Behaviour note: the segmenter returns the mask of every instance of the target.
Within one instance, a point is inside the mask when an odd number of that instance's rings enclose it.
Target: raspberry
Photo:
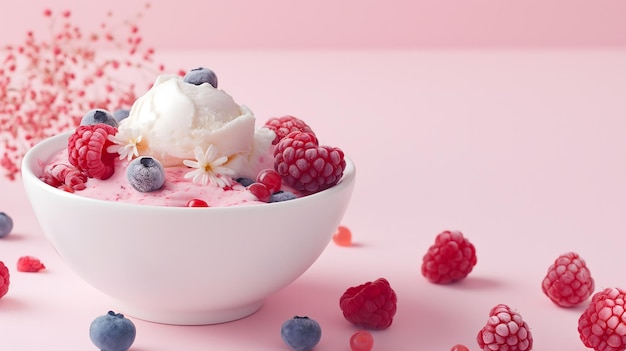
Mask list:
[[[109,153],[105,150],[114,143],[108,139],[108,135],[116,135],[117,128],[101,123],[98,124],[86,125],[78,126],[73,134],[69,136],[68,145],[68,156],[70,163],[91,178],[106,179],[110,177],[114,172],[114,159],[118,153]]]
[[[1,260],[0,263],[0,298],[2,298],[8,291],[10,283],[10,274],[8,269]]]
[[[580,317],[578,323],[578,329],[581,339],[585,346],[592,348],[596,351],[621,351],[626,350],[626,320],[624,320],[624,312],[626,309],[626,291],[618,288],[607,288],[593,295],[590,303]]]
[[[274,131],[276,135],[275,139],[273,140],[272,144],[275,145],[283,138],[290,133],[295,131],[302,132],[313,133],[312,129],[302,120],[290,115],[279,117],[273,117],[266,121],[264,126]]]
[[[463,279],[470,273],[477,262],[476,252],[474,246],[463,235],[460,231],[444,231],[437,235],[434,245],[432,245],[424,256],[421,268],[422,275],[432,282],[439,284],[445,284],[457,281]]]
[[[53,164],[45,168],[41,179],[46,183],[52,186],[62,189],[71,189],[68,191],[72,192],[75,190],[82,190],[86,188],[87,176],[83,173],[73,166],[65,164]]]
[[[559,256],[549,268],[547,274],[542,282],[542,291],[557,305],[563,307],[570,307],[575,306],[583,302],[593,293],[594,287],[594,282],[584,260],[578,254],[573,252],[569,252]]]
[[[44,264],[42,264],[40,260],[32,256],[23,256],[18,259],[17,264],[17,271],[22,272],[37,272],[45,268]]]
[[[533,339],[528,324],[524,321],[519,313],[512,311],[510,307],[504,304],[499,304],[491,309],[487,323],[479,332],[477,336],[477,341],[481,350],[502,351],[524,351],[532,349]]]
[[[276,147],[275,152],[274,168],[283,179],[284,183],[300,191],[312,193],[326,189],[336,184],[341,178],[346,165],[343,152],[340,148],[325,146],[319,146],[317,139],[314,134],[303,132],[292,132],[281,140]]]
[[[340,307],[346,320],[359,327],[371,329],[384,329],[389,327],[392,323],[397,307],[397,296],[387,280],[382,277],[372,282],[367,282],[358,286],[348,288],[340,298]]]

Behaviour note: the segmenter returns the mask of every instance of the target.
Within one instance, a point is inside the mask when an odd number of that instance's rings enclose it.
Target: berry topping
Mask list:
[[[624,317],[626,309],[626,291],[618,288],[606,288],[592,296],[590,304],[581,315],[578,322],[578,330],[582,341],[586,347],[592,348],[596,351],[621,351],[626,350],[626,322]]]
[[[1,260],[0,263],[0,298],[2,298],[8,291],[10,284],[10,274],[8,269]]]
[[[374,342],[373,336],[369,331],[363,330],[359,330],[354,333],[351,337],[349,343],[352,351],[368,351],[372,350]]]
[[[312,129],[302,120],[293,116],[287,115],[280,117],[273,117],[267,120],[264,127],[268,128],[275,132],[276,136],[272,143],[274,146],[283,138],[292,132],[305,132],[314,134]]]
[[[270,194],[269,190],[266,185],[265,185],[261,183],[255,182],[251,184],[246,188],[254,195],[255,195],[258,200],[264,202],[268,202],[270,198]]]
[[[113,112],[113,116],[114,118],[118,123],[129,116],[130,110],[128,109],[118,109]]]
[[[268,202],[272,203],[275,202],[281,202],[296,199],[297,197],[294,193],[287,191],[283,191],[281,190],[270,195]]]
[[[187,83],[196,85],[200,85],[204,83],[208,83],[215,88],[217,88],[218,82],[216,74],[211,70],[207,68],[202,67],[198,67],[193,69],[186,73],[186,74],[182,79]]]
[[[424,256],[421,268],[422,275],[432,282],[439,284],[445,284],[464,279],[472,270],[477,261],[476,253],[473,245],[458,231],[445,231],[437,235],[435,242],[428,250]]]
[[[489,318],[485,326],[479,332],[477,336],[478,345],[481,350],[502,351],[529,351],[532,349],[533,341],[531,333],[527,323],[522,318],[520,314],[514,311],[508,306],[504,304],[498,304],[490,310]]]
[[[244,177],[241,177],[236,179],[236,181],[242,185],[242,186],[247,187],[250,185],[255,182],[255,180],[250,178]]]
[[[80,125],[89,125],[101,123],[109,125],[116,128],[118,127],[118,122],[114,116],[109,112],[103,109],[92,109],[84,114],[81,120]]]
[[[75,190],[82,190],[86,188],[87,176],[76,167],[66,164],[53,164],[48,166],[47,165],[41,178],[46,184],[71,192]]]
[[[94,345],[101,350],[112,351],[125,351],[129,349],[135,340],[136,334],[136,328],[133,322],[121,314],[110,311],[106,314],[98,317],[93,320],[90,326],[89,331],[90,338]]]
[[[159,190],[163,185],[165,181],[165,172],[161,163],[155,158],[147,156],[142,156],[131,161],[127,168],[127,178],[130,185],[139,192],[149,192]]]
[[[11,232],[13,228],[13,221],[11,217],[4,212],[0,212],[0,238],[4,237],[11,233]]]
[[[100,123],[98,124],[86,125],[78,126],[73,134],[69,136],[68,145],[68,157],[70,164],[76,167],[90,178],[107,179],[114,173],[114,160],[118,153],[110,153],[105,150],[113,144],[108,138],[109,135],[115,135],[118,130],[114,127]]]
[[[338,183],[342,176],[346,165],[343,152],[340,148],[325,146],[318,146],[318,141],[314,134],[303,132],[292,132],[281,140],[277,145],[275,151],[274,169],[281,175],[284,183],[300,191],[304,191],[312,193],[326,189]]]
[[[44,263],[43,265],[39,259],[32,256],[23,256],[18,259],[17,264],[17,271],[22,272],[37,272],[45,268]]]
[[[563,307],[570,307],[575,306],[585,301],[593,293],[594,287],[594,282],[584,260],[575,252],[570,252],[559,256],[549,268],[547,274],[542,282],[542,291],[557,305]]]
[[[208,203],[206,201],[199,199],[192,199],[188,201],[186,205],[188,207],[209,207]]]
[[[397,296],[387,280],[382,277],[372,282],[367,282],[358,286],[348,288],[340,298],[340,307],[346,320],[359,327],[370,329],[384,329],[389,327],[392,323],[397,307]]]
[[[294,317],[284,322],[281,327],[281,338],[290,348],[296,351],[308,351],[318,344],[321,339],[321,328],[318,322],[308,317],[293,316]]]
[[[272,194],[280,190],[282,186],[282,179],[280,175],[273,169],[266,169],[259,172],[255,181],[263,184],[267,187],[271,194]]]
[[[352,235],[350,229],[344,226],[339,225],[336,232],[333,236],[333,240],[337,245],[342,246],[351,246],[352,242]]]

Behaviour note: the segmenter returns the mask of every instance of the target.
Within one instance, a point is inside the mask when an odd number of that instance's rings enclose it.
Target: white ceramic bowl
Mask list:
[[[266,298],[293,282],[313,264],[329,243],[349,204],[355,180],[355,166],[347,157],[344,178],[335,186],[322,192],[286,202],[223,208],[185,208],[146,206],[111,202],[77,196],[47,185],[38,178],[42,171],[42,163],[66,146],[69,133],[43,140],[25,155],[22,165],[23,184],[42,231],[64,261],[83,280],[111,298],[113,306],[121,312],[137,318],[160,323],[184,325],[215,324],[245,317],[258,310]]]

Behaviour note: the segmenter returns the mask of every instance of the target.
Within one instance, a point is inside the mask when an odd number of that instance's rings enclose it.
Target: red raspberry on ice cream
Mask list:
[[[542,282],[542,291],[557,305],[563,307],[570,307],[575,306],[585,301],[593,293],[594,287],[594,282],[584,260],[576,253],[569,252],[559,256],[549,268],[547,274]]]
[[[0,263],[0,298],[2,298],[8,291],[10,283],[10,274],[8,269],[1,260]]]
[[[288,115],[280,117],[273,117],[266,121],[264,127],[268,128],[274,131],[276,135],[275,139],[273,140],[272,144],[275,145],[283,138],[290,133],[295,131],[313,133],[312,129],[302,120],[293,116]]]
[[[292,132],[286,136],[277,144],[274,154],[274,168],[283,179],[284,183],[300,191],[312,193],[326,189],[336,184],[341,178],[346,165],[343,151],[339,148],[327,146],[319,146],[317,139],[314,134],[303,132]]]
[[[423,259],[421,270],[423,276],[433,283],[442,284],[449,283],[463,279],[470,273],[477,262],[475,248],[471,242],[458,231],[445,231],[437,235],[435,242],[428,250]]]
[[[523,320],[520,314],[514,311],[508,306],[504,304],[498,304],[490,310],[488,322],[479,332],[477,336],[478,345],[481,350],[500,351],[528,351],[532,350],[533,340],[528,324]]]
[[[592,296],[591,302],[579,318],[578,325],[578,329],[581,339],[585,346],[592,348],[596,351],[622,351],[626,350],[626,291],[618,288],[606,288]]]
[[[114,172],[114,159],[119,155],[116,153],[110,153],[106,151],[108,146],[113,145],[113,142],[108,139],[108,135],[116,135],[117,128],[101,123],[96,124],[78,126],[73,134],[69,136],[68,145],[68,158],[70,163],[91,178],[103,179],[108,179]]]
[[[397,307],[397,296],[387,280],[382,277],[372,282],[367,282],[358,286],[348,288],[340,298],[340,307],[346,320],[359,327],[371,329],[384,329],[389,327],[392,323]]]

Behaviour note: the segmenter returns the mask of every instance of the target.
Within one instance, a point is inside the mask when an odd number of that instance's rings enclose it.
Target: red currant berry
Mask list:
[[[260,171],[257,177],[256,181],[265,185],[268,189],[271,195],[272,194],[280,190],[282,186],[282,177],[273,169],[267,169]]]
[[[190,200],[187,202],[187,207],[209,207],[209,206],[206,201],[199,199],[195,198]]]
[[[365,330],[359,330],[352,335],[350,339],[350,346],[352,351],[368,351],[372,350],[374,342],[373,337],[371,333]]]
[[[352,235],[350,229],[345,226],[340,225],[337,230],[335,234],[333,236],[333,240],[337,245],[342,246],[351,246],[352,242]]]
[[[257,182],[255,182],[248,186],[248,190],[254,195],[256,196],[258,200],[264,202],[268,202],[270,197],[270,192],[267,186],[264,184]]]
[[[469,348],[464,345],[460,344],[456,344],[458,345],[453,346],[450,351],[470,351]]]

